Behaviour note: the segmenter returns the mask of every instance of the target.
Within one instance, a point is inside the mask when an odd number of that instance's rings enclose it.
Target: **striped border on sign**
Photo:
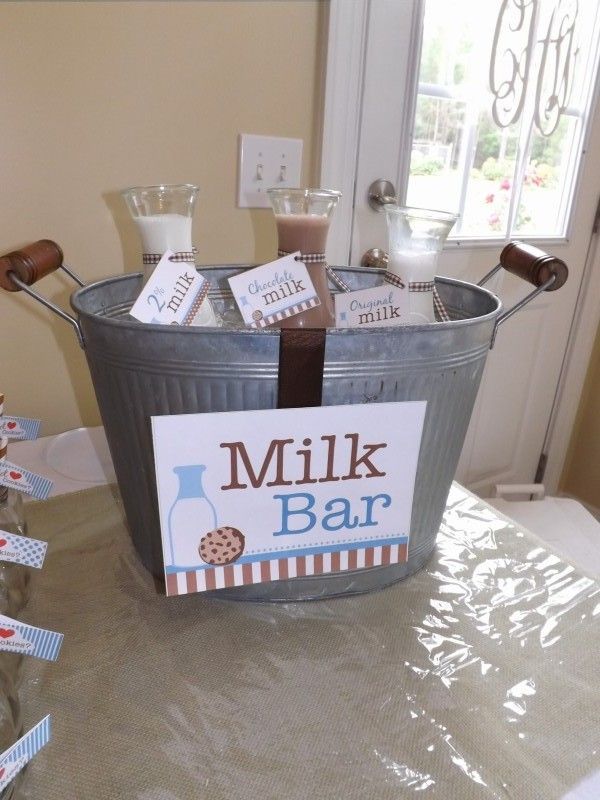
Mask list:
[[[173,596],[232,587],[307,576],[323,575],[378,566],[384,566],[406,562],[408,557],[408,543],[397,544],[377,545],[365,548],[307,555],[223,566],[209,569],[184,571],[166,574],[166,595]]]
[[[294,305],[274,314],[265,316],[261,319],[248,324],[255,328],[263,328],[275,322],[277,322],[302,312],[319,305],[320,302],[317,296],[311,298],[298,304]]]

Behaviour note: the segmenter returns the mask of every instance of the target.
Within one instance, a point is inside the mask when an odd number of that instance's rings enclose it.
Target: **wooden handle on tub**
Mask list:
[[[538,287],[542,285],[554,275],[556,281],[545,291],[555,291],[564,285],[568,277],[568,269],[566,265],[561,259],[547,254],[543,251],[531,245],[520,242],[512,242],[505,246],[500,255],[500,263],[506,270]]]
[[[12,281],[8,273],[12,272],[16,274],[21,281],[29,286],[61,267],[63,262],[63,252],[59,245],[53,241],[47,239],[43,239],[0,257],[0,287],[10,292],[21,291]]]

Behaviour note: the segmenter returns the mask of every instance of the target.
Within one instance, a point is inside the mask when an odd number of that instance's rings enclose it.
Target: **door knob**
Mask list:
[[[379,268],[383,269],[387,268],[388,260],[388,254],[382,248],[371,248],[365,252],[361,259],[360,266],[362,267]]]
[[[395,187],[390,181],[383,179],[378,179],[369,186],[368,195],[368,202],[370,207],[377,212],[381,211],[386,204],[396,204],[397,202]]]

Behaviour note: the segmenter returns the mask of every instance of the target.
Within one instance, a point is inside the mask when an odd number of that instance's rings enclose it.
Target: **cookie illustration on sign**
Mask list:
[[[243,553],[245,545],[245,536],[236,528],[223,526],[213,530],[204,535],[200,541],[199,552],[201,559],[206,563],[212,566],[222,566],[230,564],[237,560]]]

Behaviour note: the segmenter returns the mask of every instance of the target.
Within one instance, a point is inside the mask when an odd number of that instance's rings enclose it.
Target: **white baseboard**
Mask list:
[[[600,508],[595,506],[568,492],[563,491],[559,491],[557,494],[558,497],[562,497],[575,500],[580,503],[591,514],[600,522]]]

